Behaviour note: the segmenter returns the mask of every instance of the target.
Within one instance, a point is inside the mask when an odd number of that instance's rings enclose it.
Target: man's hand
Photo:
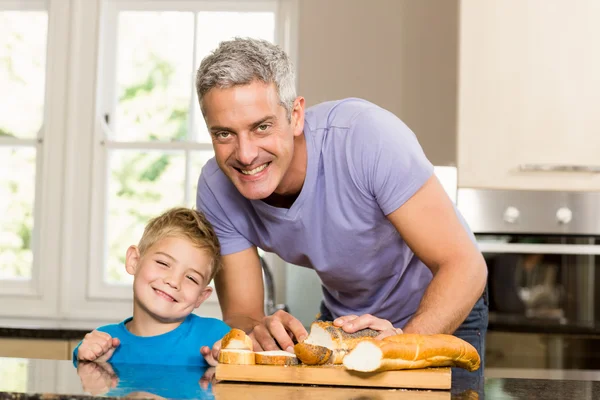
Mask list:
[[[308,335],[308,333],[300,321],[285,311],[280,310],[271,315],[264,317],[261,323],[255,326],[249,335],[253,341],[255,351],[269,351],[282,349],[289,352],[294,352],[294,341],[299,342],[305,339]]]
[[[387,320],[376,317],[369,314],[365,314],[361,316],[349,315],[340,317],[332,321],[334,325],[342,328],[346,333],[353,333],[359,330],[368,328],[381,332],[375,339],[382,339],[385,337],[403,333],[400,328],[396,328]]]
[[[85,336],[78,350],[77,357],[78,361],[87,361],[104,362],[109,360],[117,347],[120,345],[119,339],[111,337],[108,333],[95,330]]]
[[[209,366],[214,367],[218,364],[218,359],[221,348],[221,339],[220,341],[215,342],[212,349],[207,346],[203,346],[200,348],[200,352]]]
[[[88,362],[82,361],[77,364],[77,373],[80,378],[83,390],[92,395],[101,395],[116,387],[118,383],[118,378],[115,373],[110,364],[106,363]]]

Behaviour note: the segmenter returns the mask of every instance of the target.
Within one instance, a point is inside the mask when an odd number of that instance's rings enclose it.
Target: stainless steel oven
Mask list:
[[[600,192],[568,192],[512,191],[459,189],[457,204],[475,235],[488,266],[488,286],[490,301],[490,320],[485,363],[490,366],[553,368],[587,368],[600,366],[600,283],[596,285],[596,277],[600,278]]]

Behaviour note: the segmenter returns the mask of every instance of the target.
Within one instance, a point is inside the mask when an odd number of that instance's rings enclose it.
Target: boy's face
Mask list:
[[[127,271],[134,276],[134,302],[136,307],[153,318],[162,322],[173,322],[183,320],[211,294],[212,288],[208,287],[210,271],[212,259],[206,251],[194,247],[189,240],[177,237],[165,237],[146,250],[142,256],[136,246],[132,246],[127,250],[126,267]]]

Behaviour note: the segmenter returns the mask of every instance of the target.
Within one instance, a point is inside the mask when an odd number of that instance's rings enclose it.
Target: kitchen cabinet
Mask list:
[[[553,190],[600,190],[600,72],[600,0],[518,0],[496,1],[462,0],[461,5],[459,44],[458,178],[460,187],[499,189]]]
[[[69,342],[65,340],[33,339],[9,338],[0,338],[0,357],[12,357],[25,358],[44,359],[63,360],[70,359],[69,346]]]

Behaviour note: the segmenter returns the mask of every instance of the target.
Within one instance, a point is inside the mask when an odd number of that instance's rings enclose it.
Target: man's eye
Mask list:
[[[188,275],[187,278],[196,284],[198,284],[197,280],[193,277]]]
[[[218,132],[214,134],[217,139],[224,139],[228,138],[231,134],[228,132]]]
[[[259,131],[266,131],[269,127],[269,125],[267,124],[262,124],[257,127]]]

